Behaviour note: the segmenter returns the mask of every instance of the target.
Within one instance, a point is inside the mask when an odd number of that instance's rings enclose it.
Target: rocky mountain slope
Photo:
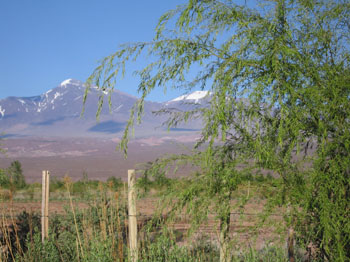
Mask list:
[[[64,81],[58,86],[38,96],[30,97],[10,97],[0,100],[0,132],[6,137],[105,137],[107,136],[120,137],[129,118],[130,110],[137,100],[137,98],[117,90],[111,91],[111,96],[112,108],[108,107],[108,92],[103,92],[95,88],[91,88],[86,102],[84,114],[81,115],[83,107],[83,98],[85,87],[83,83],[77,80],[69,79]],[[156,116],[152,113],[166,107],[167,109],[172,108],[178,110],[187,110],[195,106],[205,106],[210,95],[209,91],[195,91],[193,93],[181,96],[165,103],[161,103],[148,101],[145,104],[145,112],[142,124],[135,129],[135,136],[140,137],[168,135],[182,135],[186,132],[198,132],[201,126],[201,124],[199,120],[178,127],[168,134],[167,129],[161,125],[167,118],[167,116]],[[99,95],[105,96],[105,102],[102,109],[99,121],[96,120],[96,114]]]

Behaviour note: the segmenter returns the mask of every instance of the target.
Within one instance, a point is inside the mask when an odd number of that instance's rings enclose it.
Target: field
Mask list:
[[[8,250],[2,254],[2,261],[32,261],[33,257],[40,256],[40,261],[67,261],[68,257],[72,261],[90,261],[82,257],[92,252],[97,256],[102,256],[104,261],[128,261],[127,207],[126,184],[118,179],[116,184],[91,180],[73,182],[67,177],[62,180],[56,178],[51,187],[49,207],[49,217],[50,231],[49,242],[54,243],[54,248],[47,243],[41,246],[40,238],[40,223],[33,221],[40,219],[41,199],[41,185],[37,183],[29,185],[25,188],[14,193],[11,199],[6,198],[5,190],[2,191],[2,201],[0,205],[2,220],[2,236],[3,250]],[[168,216],[170,208],[158,209],[166,187],[153,182],[145,192],[143,185],[138,185],[137,214],[139,237],[139,251],[143,261],[219,261],[219,240],[220,229],[216,214],[209,214],[207,221],[198,225],[193,225],[189,216],[184,212],[173,217]],[[268,212],[264,212],[267,203],[264,194],[268,194],[270,184],[268,179],[261,179],[255,183],[242,186],[236,193],[238,198],[242,195],[250,194],[249,199],[243,207],[238,205],[237,201],[232,200],[232,206],[237,208],[231,213],[230,230],[230,245],[232,256],[238,261],[287,261],[286,245],[287,231],[283,218],[284,210],[278,209]],[[21,248],[12,248],[18,257],[11,258],[11,253],[5,244],[11,242],[10,234],[14,230],[17,236],[25,235],[26,240],[18,239],[20,243],[24,243]],[[70,241],[71,245],[78,245],[80,241],[82,246],[58,257],[58,252],[68,252],[65,241]],[[95,249],[91,250],[91,245],[97,245],[109,254],[97,254]],[[33,225],[27,227],[25,234],[21,232],[25,223]],[[40,245],[40,250],[32,250],[30,245]],[[175,184],[177,179],[171,179]],[[6,243],[6,234],[9,239]],[[56,260],[52,258],[57,255]]]
[[[166,180],[153,179],[146,181],[141,179],[143,164],[156,159],[167,154],[188,152],[186,147],[190,148],[194,144],[188,143],[180,147],[176,141],[171,142],[163,139],[152,139],[130,143],[128,159],[115,150],[115,141],[108,139],[85,138],[75,139],[22,139],[6,140],[7,156],[0,158],[1,168],[7,168],[15,159],[20,161],[27,184],[24,188],[11,191],[10,187],[1,189],[0,213],[2,218],[1,237],[2,248],[1,261],[33,261],[33,257],[40,257],[40,261],[88,261],[86,254],[97,255],[98,251],[90,248],[95,245],[109,254],[98,254],[103,257],[102,261],[129,261],[130,256],[128,252],[127,169],[137,169],[137,219],[139,235],[139,251],[143,261],[219,261],[220,253],[220,221],[215,207],[211,207],[211,212],[204,215],[203,219],[193,219],[193,215],[184,210],[172,214],[171,205],[162,206],[170,189],[187,182],[185,178],[196,170],[189,166],[182,168],[175,173],[170,172]],[[230,253],[236,261],[287,261],[287,230],[286,219],[288,212],[281,207],[270,209],[269,200],[274,193],[277,178],[260,174],[239,186],[232,197],[229,227],[229,239]],[[51,242],[42,244],[40,228],[41,204],[41,170],[50,170],[49,230]],[[73,250],[65,250],[72,246],[81,245]],[[300,257],[306,256],[303,251],[297,252]],[[177,195],[170,200],[176,201]]]
[[[23,167],[23,173],[27,182],[31,183],[36,182],[41,182],[41,174],[42,170],[49,170],[53,176],[61,178],[68,174],[73,180],[78,180],[82,178],[83,173],[86,172],[90,179],[106,180],[108,177],[113,176],[121,178],[126,182],[128,169],[137,169],[140,163],[146,163],[166,154],[172,154],[184,152],[183,146],[177,145],[182,141],[186,141],[186,138],[181,137],[177,140],[169,141],[164,138],[152,138],[135,140],[130,142],[128,158],[126,160],[123,154],[116,150],[117,141],[112,138],[107,139],[97,138],[49,138],[45,139],[39,138],[22,138],[10,139],[3,141],[4,148],[7,150],[6,155],[0,155],[0,168],[7,168],[13,160],[19,160]],[[178,176],[188,174],[188,172],[178,172]],[[194,143],[186,143],[189,147]],[[187,136],[187,138],[194,139],[192,136]]]

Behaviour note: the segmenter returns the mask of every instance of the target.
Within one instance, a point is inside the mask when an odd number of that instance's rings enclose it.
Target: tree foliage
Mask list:
[[[228,188],[229,193],[242,176],[234,163],[249,159],[249,166],[273,171],[284,180],[281,190],[284,204],[295,206],[296,224],[301,241],[306,244],[311,243],[317,247],[319,256],[327,258],[331,261],[344,261],[350,257],[350,209],[349,205],[350,187],[350,68],[349,64],[350,46],[350,3],[346,0],[286,0],[266,1],[264,6],[251,9],[246,6],[239,6],[228,0],[216,1],[189,0],[188,3],[166,13],[159,20],[154,40],[150,42],[129,44],[104,59],[88,80],[89,84],[95,84],[104,90],[115,87],[116,79],[125,69],[125,64],[138,58],[144,53],[153,61],[136,73],[140,78],[139,91],[142,96],[133,109],[120,146],[126,153],[130,130],[136,121],[141,121],[146,96],[155,88],[177,88],[187,92],[195,88],[208,89],[212,92],[210,106],[179,114],[171,111],[168,126],[174,126],[184,120],[188,121],[193,117],[202,117],[204,124],[199,145],[208,142],[205,152],[199,154],[204,179],[191,178],[198,183],[192,187],[209,186],[215,196],[225,195],[221,188]],[[192,188],[190,192],[198,192],[199,197],[201,190]],[[217,149],[214,142],[222,140]],[[216,152],[227,152],[218,157]],[[101,95],[99,109],[104,101]],[[214,181],[219,181],[218,188]],[[211,189],[220,188],[217,192]]]
[[[6,169],[0,170],[0,186],[11,189],[13,191],[24,188],[26,185],[25,179],[23,173],[22,167],[20,162],[16,160],[12,162],[10,166]]]
[[[3,134],[2,132],[0,135],[0,154],[5,154],[6,152],[6,150],[2,147],[4,147],[3,140],[5,140],[1,137]]]

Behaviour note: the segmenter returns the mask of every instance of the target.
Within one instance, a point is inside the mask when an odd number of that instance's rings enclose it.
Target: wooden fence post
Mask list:
[[[43,171],[42,172],[42,214],[41,219],[42,239],[42,243],[48,236],[48,215],[49,195],[49,171],[45,170]]]
[[[136,192],[135,187],[136,179],[135,170],[128,170],[128,201],[129,231],[129,241],[130,249],[131,261],[133,262],[137,262],[138,258],[137,239],[137,227],[136,206]]]

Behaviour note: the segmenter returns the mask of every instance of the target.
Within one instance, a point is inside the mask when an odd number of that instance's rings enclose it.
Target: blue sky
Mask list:
[[[121,44],[127,42],[151,40],[158,19],[165,11],[175,8],[178,4],[185,3],[187,0],[132,0],[128,1],[110,0],[30,0],[23,1],[17,0],[0,0],[0,88],[0,99],[10,96],[31,96],[38,95],[58,85],[65,79],[72,78],[84,81],[98,64],[98,60],[111,53]],[[134,77],[128,76],[118,88],[123,91],[136,95],[137,81]],[[182,93],[173,91],[164,95],[163,90],[158,90],[149,97],[150,100],[163,101],[171,99]]]

